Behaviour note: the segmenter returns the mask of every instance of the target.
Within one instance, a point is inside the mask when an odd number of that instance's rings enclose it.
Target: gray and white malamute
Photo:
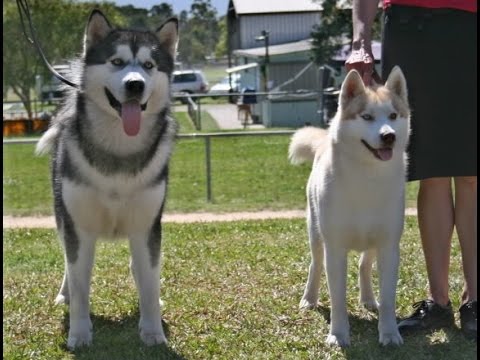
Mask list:
[[[165,343],[166,339],[162,327],[159,299],[160,275],[161,220],[167,187],[168,164],[176,132],[175,121],[169,116],[170,98],[170,78],[173,70],[178,38],[178,21],[174,18],[170,19],[155,32],[114,29],[100,11],[95,10],[91,13],[86,30],[83,54],[77,76],[80,88],[69,92],[64,105],[50,128],[37,144],[37,154],[53,151],[52,177],[56,223],[63,244],[66,265],[64,279],[55,302],[70,304],[70,325],[67,344],[70,349],[92,342],[92,325],[89,314],[89,293],[96,238],[107,238],[128,237],[131,250],[131,268],[139,294],[140,312],[140,337],[146,345]]]

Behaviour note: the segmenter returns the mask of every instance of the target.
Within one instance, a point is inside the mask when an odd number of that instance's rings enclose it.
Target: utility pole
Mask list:
[[[254,37],[256,41],[264,41],[265,47],[265,58],[261,68],[263,77],[263,91],[268,92],[268,76],[269,54],[269,31],[263,30],[262,29],[261,36]]]

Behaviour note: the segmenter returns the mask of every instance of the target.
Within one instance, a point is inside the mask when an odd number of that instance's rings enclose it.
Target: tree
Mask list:
[[[137,8],[132,5],[127,5],[123,6],[118,6],[117,9],[124,17],[127,21],[127,28],[144,29],[148,28],[147,20],[148,10],[143,8]]]
[[[148,13],[147,23],[148,23],[150,29],[156,29],[165,22],[165,21],[174,16],[173,9],[171,5],[167,3],[161,3],[160,5],[156,5],[152,6],[152,7]]]
[[[312,33],[313,43],[312,55],[315,62],[320,65],[330,62],[330,60],[335,53],[340,50],[343,45],[347,44],[351,45],[352,39],[352,13],[351,8],[352,4],[351,0],[344,1],[336,0],[315,0],[321,4],[323,9],[321,15],[321,19],[320,24],[314,26]],[[372,39],[380,39],[381,34],[380,11],[375,20],[372,35]],[[340,2],[343,6],[338,6]]]
[[[222,57],[227,55],[228,50],[227,41],[227,29],[226,16],[222,16],[219,21],[218,23],[219,31],[219,39],[215,48],[215,56],[218,58]]]
[[[191,6],[188,18],[183,11],[180,15],[180,31],[181,35],[179,45],[179,60],[189,64],[205,61],[205,57],[214,53],[219,37],[219,29],[217,19],[217,11],[211,4],[211,0],[194,0]]]
[[[29,2],[33,25],[36,31],[36,36],[48,60],[52,64],[65,62],[65,59],[77,56],[82,52],[84,31],[89,14],[94,7],[101,8],[113,23],[120,25],[126,24],[123,18],[116,10],[112,3],[79,3],[67,0],[56,0],[42,1],[36,0]],[[33,45],[27,41],[24,36],[16,3],[11,0],[3,3],[3,90],[10,88],[18,96],[24,105],[29,119],[32,119],[31,90],[35,87],[35,75],[42,75],[43,79],[48,79],[51,75]]]

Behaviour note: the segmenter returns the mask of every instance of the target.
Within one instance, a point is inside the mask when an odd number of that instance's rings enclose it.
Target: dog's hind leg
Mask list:
[[[72,223],[64,235],[64,241],[66,249],[67,267],[67,272],[65,278],[68,282],[68,291],[70,302],[70,326],[67,343],[67,347],[71,349],[84,345],[90,345],[92,340],[92,324],[90,319],[89,306],[89,301],[90,283],[94,258],[95,242],[95,237],[83,231],[74,228]]]
[[[378,310],[378,303],[375,298],[372,286],[372,267],[375,257],[376,253],[374,249],[370,249],[361,253],[359,264],[359,280],[360,296],[359,300],[362,306],[371,311]]]
[[[133,260],[134,259],[130,258],[130,263],[129,265],[132,276],[136,285],[138,284],[138,280],[136,276],[135,271],[133,264]],[[164,306],[164,304],[162,300],[160,298],[159,301],[160,307]]]
[[[161,313],[159,301],[160,289],[160,252],[161,232],[160,221],[155,221],[151,231],[147,234],[129,236],[132,256],[132,261],[131,265],[133,276],[135,280],[139,295],[140,311],[140,319],[139,326],[141,339],[145,344],[150,346],[167,342],[163,329],[161,321]]]
[[[308,279],[305,288],[304,293],[299,305],[300,309],[314,309],[317,305],[320,282],[323,264],[323,243],[319,233],[315,225],[314,218],[312,213],[309,209],[307,212],[307,223],[311,254],[311,261],[309,269]]]
[[[70,299],[69,300],[68,282],[68,270],[66,265],[64,275],[60,290],[55,300],[55,304],[58,305],[63,304],[67,304],[68,306]],[[66,264],[67,263],[67,259],[65,259]]]

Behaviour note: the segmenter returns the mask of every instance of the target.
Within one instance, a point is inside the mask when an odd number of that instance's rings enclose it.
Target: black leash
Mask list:
[[[35,34],[31,19],[30,12],[27,0],[16,0],[17,5],[20,16],[22,27],[23,32],[28,41],[35,46],[47,67],[53,75],[66,84],[75,88],[79,88],[79,85],[72,82],[65,78],[54,69],[48,61],[40,46]],[[27,33],[24,21],[23,16],[25,16],[28,22],[30,32],[32,38],[29,37]],[[24,14],[22,14],[22,9]]]

